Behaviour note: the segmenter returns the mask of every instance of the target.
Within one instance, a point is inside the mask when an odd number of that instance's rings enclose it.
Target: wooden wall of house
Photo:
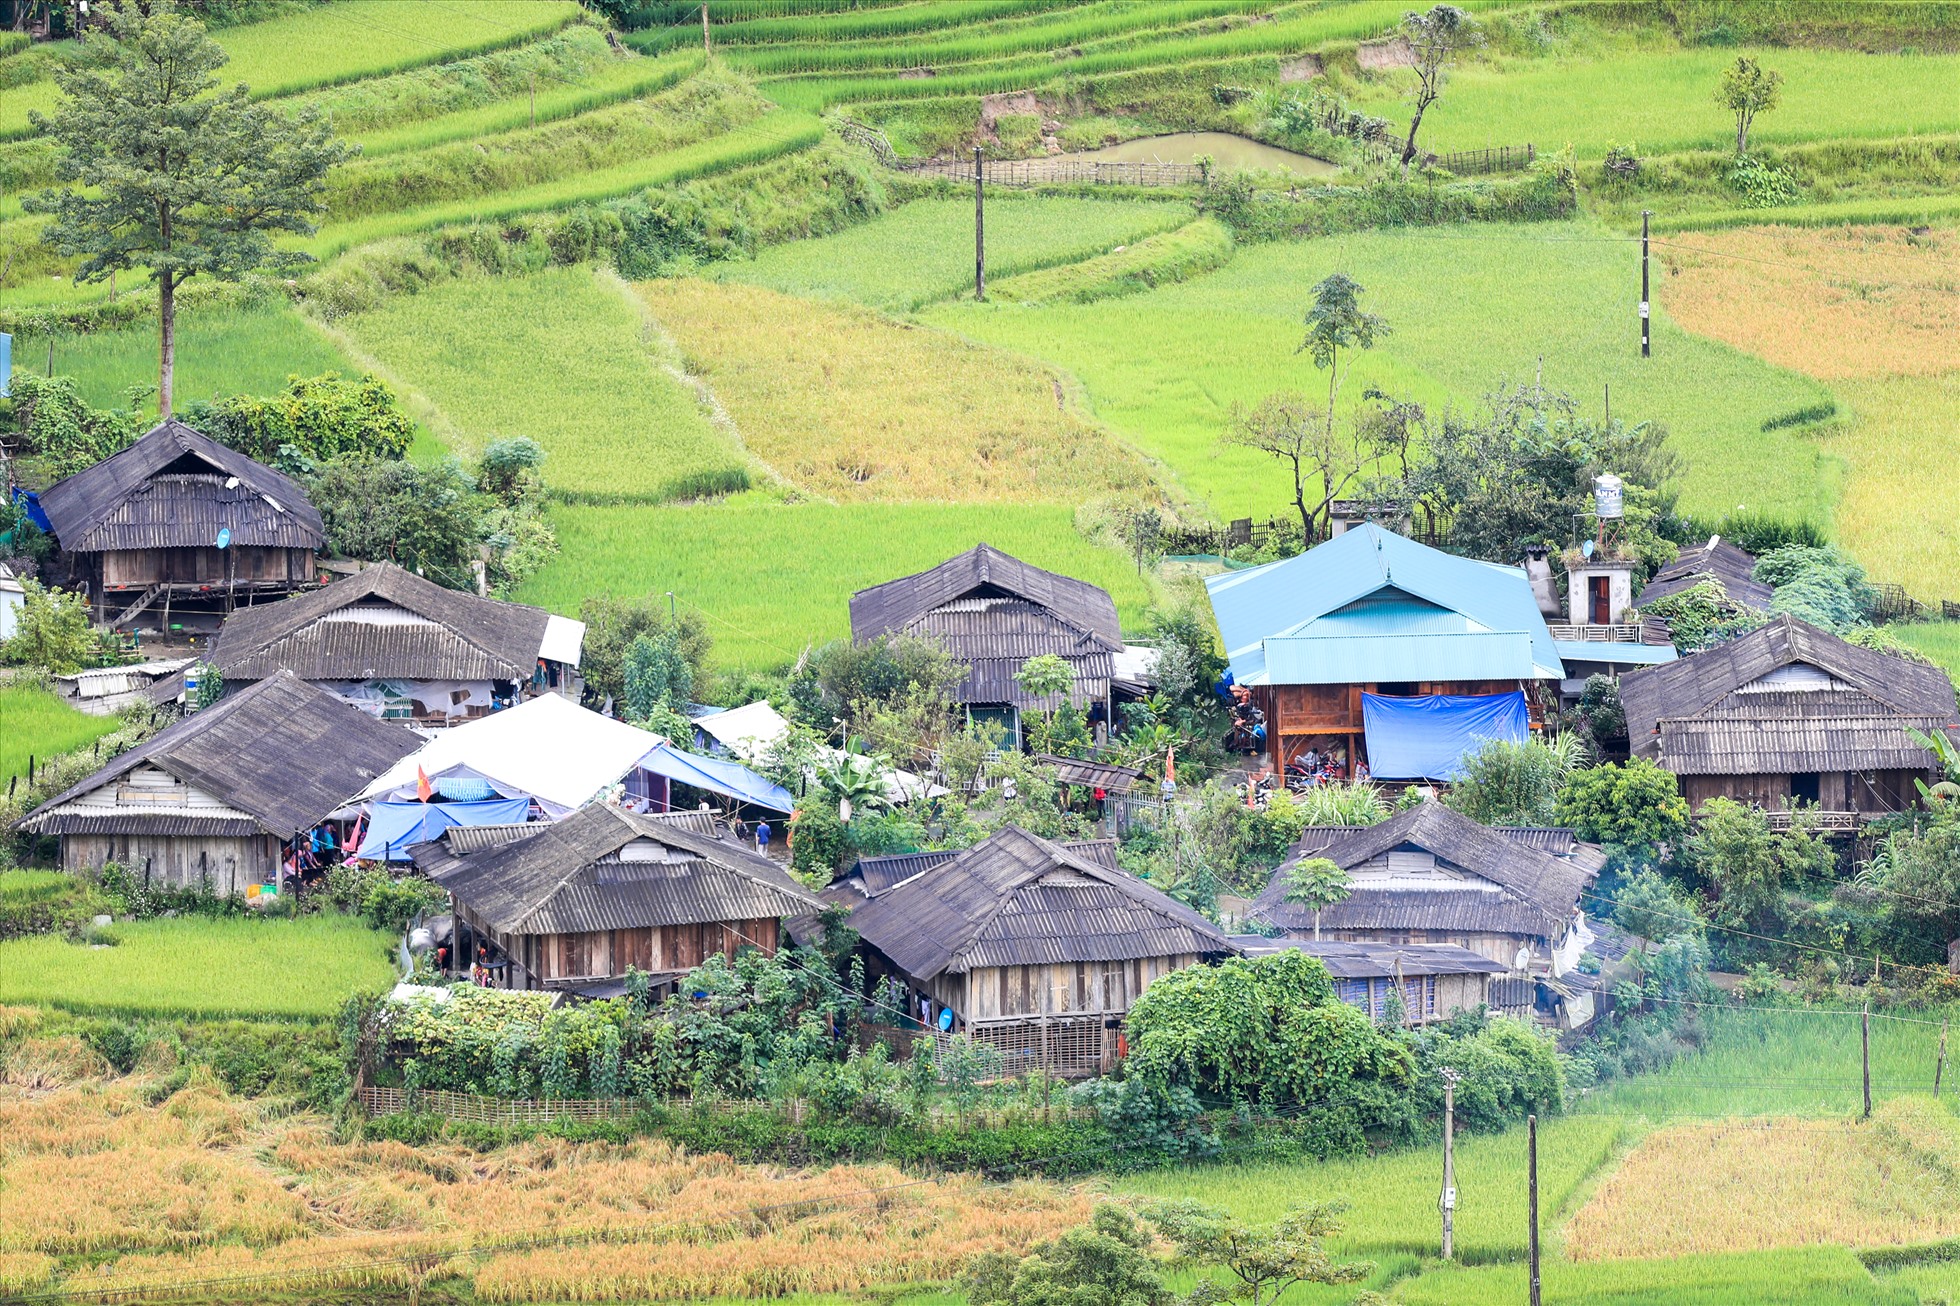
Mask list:
[[[1173,971],[1197,964],[1200,958],[1190,954],[1137,960],[1006,967],[979,968],[965,974],[942,974],[925,987],[936,1003],[952,1007],[966,1023],[972,1024],[1034,1016],[1123,1015],[1150,983]]]
[[[1514,964],[1519,949],[1529,942],[1535,957],[1542,959],[1549,955],[1550,943],[1543,937],[1490,932],[1477,932],[1442,929],[1417,930],[1339,929],[1327,928],[1322,931],[1322,939],[1334,941],[1451,944],[1462,947],[1508,968]],[[1304,941],[1314,937],[1310,929],[1288,931],[1287,938]]]
[[[697,967],[716,954],[732,955],[743,947],[754,945],[773,956],[779,944],[779,920],[766,919],[520,937],[523,965],[541,983],[620,978],[631,968],[644,972],[683,971]]]
[[[214,893],[242,895],[249,885],[275,881],[281,861],[280,841],[268,835],[239,837],[126,835],[66,835],[61,838],[62,868],[71,872],[97,868],[112,862],[125,866],[157,886],[196,887],[208,881]]]
[[[1887,770],[1870,772],[1817,772],[1817,807],[1823,811],[1877,813],[1904,811],[1916,806],[1917,790],[1913,782],[1923,774],[1913,770]],[[1681,789],[1694,811],[1698,811],[1711,799],[1720,797],[1770,810],[1789,808],[1796,778],[1789,774],[1758,774],[1734,776],[1694,775],[1680,776]]]
[[[1269,744],[1276,762],[1289,761],[1305,748],[1308,739],[1324,736],[1346,737],[1351,764],[1355,743],[1365,732],[1362,693],[1383,693],[1382,683],[1338,685],[1286,685],[1258,687],[1254,695],[1267,716]],[[1389,686],[1396,694],[1483,696],[1518,692],[1521,681],[1419,682]],[[1542,708],[1535,695],[1526,692],[1529,722],[1533,728],[1543,727]]]
[[[1473,1009],[1487,1001],[1490,976],[1486,974],[1460,974],[1437,976],[1437,1019],[1446,1019],[1461,1011]]]
[[[314,579],[315,558],[311,550],[239,546],[224,550],[213,547],[164,548],[105,551],[99,555],[99,576],[103,589],[141,589],[162,581],[174,584],[224,584],[227,580],[303,584]]]

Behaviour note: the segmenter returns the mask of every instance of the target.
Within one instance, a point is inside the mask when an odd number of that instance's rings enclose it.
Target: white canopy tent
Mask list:
[[[789,722],[764,699],[746,705],[696,718],[694,723],[699,730],[745,763],[752,763],[788,732]],[[886,801],[897,803],[939,796],[950,791],[916,774],[894,767],[880,769]],[[834,762],[849,755],[841,750],[826,748],[825,753]]]

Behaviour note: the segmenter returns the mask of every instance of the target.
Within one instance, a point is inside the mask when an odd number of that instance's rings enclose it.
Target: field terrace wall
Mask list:
[[[244,893],[253,885],[282,883],[288,872],[286,849],[396,761],[415,752],[421,742],[410,730],[371,718],[330,694],[283,672],[171,726],[37,809],[19,825],[27,833],[60,837],[62,867],[73,872],[114,863],[125,866],[145,884],[176,888],[205,886],[229,896]]]
[[[1306,946],[1315,940],[1398,945],[1439,944],[1467,950],[1498,965],[1502,979],[1527,981],[1531,1006],[1566,1028],[1584,1025],[1595,1015],[1593,987],[1577,966],[1595,937],[1580,909],[1580,895],[1604,867],[1601,852],[1560,829],[1486,827],[1432,799],[1367,827],[1308,827],[1247,914]],[[1311,857],[1331,860],[1350,876],[1350,892],[1344,900],[1320,910],[1286,900],[1293,868]]]
[[[450,893],[454,909],[450,970],[460,977],[482,962],[479,978],[499,988],[563,989],[598,998],[622,993],[629,968],[650,975],[655,994],[711,957],[753,946],[773,955],[780,944],[780,920],[821,910],[823,904],[772,863],[692,812],[651,817],[596,803],[551,824],[446,831],[443,838],[410,849],[415,866]]]
[[[1937,759],[1906,733],[1953,731],[1960,716],[1952,683],[1941,669],[1859,647],[1786,614],[1754,632],[1670,664],[1627,675],[1621,685],[1632,752],[1676,774],[1693,810],[1717,796],[1778,811],[1805,802],[1825,813],[1867,816],[1910,809],[1917,795],[1914,780],[1932,775]]]
[[[1530,729],[1542,728],[1545,700],[1540,683],[1562,679],[1563,665],[1523,570],[1447,554],[1366,522],[1294,558],[1209,578],[1205,582],[1236,684],[1246,687],[1265,714],[1267,761],[1279,771],[1309,750],[1339,750],[1349,775],[1368,753],[1363,695],[1487,697],[1524,692]]]
[[[1021,712],[1058,707],[1058,700],[1042,700],[1026,692],[1014,678],[1028,659],[1041,655],[1060,656],[1073,670],[1073,683],[1066,697],[1083,711],[1099,735],[1109,727],[1116,654],[1124,649],[1116,607],[1107,591],[1088,583],[1034,567],[984,543],[926,571],[858,591],[849,602],[853,639],[861,643],[883,636],[912,635],[934,640],[971,670],[954,697],[970,709],[999,711],[1018,736]]]
[[[323,521],[296,482],[175,420],[165,420],[126,449],[47,488],[40,503],[75,582],[88,587],[96,620],[124,624],[154,603],[229,611],[241,593],[249,599],[288,594],[316,584],[315,557],[325,544]]]
[[[227,685],[254,682],[284,670],[331,690],[372,714],[421,726],[447,726],[475,719],[534,694],[554,692],[576,701],[582,686],[578,676],[584,625],[528,605],[499,601],[446,588],[391,563],[368,567],[319,591],[236,612],[225,621],[210,657]]]
[[[957,856],[935,861],[855,907],[848,922],[869,950],[872,973],[927,1026],[966,1034],[1001,1051],[1009,1074],[1040,1068],[1065,1076],[1099,1075],[1116,1065],[1122,1021],[1140,994],[1154,981],[1174,971],[1231,955],[1237,951],[1211,921],[1105,862],[1099,849],[1074,850],[1010,826]]]

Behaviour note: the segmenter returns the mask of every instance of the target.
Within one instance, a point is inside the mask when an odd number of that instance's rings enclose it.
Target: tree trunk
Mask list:
[[[1428,105],[1428,101],[1419,99],[1416,105],[1400,162],[1405,172],[1416,155],[1416,138],[1421,121]]]
[[[1303,546],[1310,546],[1313,537],[1312,524],[1309,512],[1304,501],[1304,483],[1300,458],[1293,459],[1296,508],[1301,518],[1303,529]]]
[[[161,420],[168,420],[172,414],[175,336],[174,273],[166,270],[158,275],[160,335],[159,412]]]
[[[1746,153],[1746,145],[1749,123],[1746,115],[1738,114],[1738,129],[1736,151],[1738,158]]]

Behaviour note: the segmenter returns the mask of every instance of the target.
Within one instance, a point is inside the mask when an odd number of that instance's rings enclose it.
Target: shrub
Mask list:
[[[1459,771],[1444,802],[1470,818],[1487,825],[1549,825],[1553,820],[1557,795],[1567,776],[1567,758],[1555,749],[1537,740],[1514,742],[1493,738],[1462,758]]]
[[[1764,554],[1756,563],[1755,578],[1776,588],[1771,604],[1772,612],[1787,613],[1825,630],[1841,634],[1865,623],[1877,606],[1878,594],[1859,565],[1835,548],[1786,545]]]
[[[291,377],[284,391],[267,399],[240,395],[192,404],[185,410],[184,421],[207,435],[261,462],[292,461],[295,456],[318,463],[346,455],[374,459],[400,459],[406,455],[416,428],[388,385],[370,373],[348,381],[333,372],[309,378]]]
[[[369,885],[360,903],[361,914],[372,927],[398,934],[404,932],[417,915],[442,910],[448,906],[448,895],[441,887],[428,880],[412,876],[393,881],[384,875]]]
[[[1556,823],[1571,827],[1580,838],[1606,845],[1611,857],[1636,864],[1650,864],[1658,858],[1658,848],[1677,844],[1687,830],[1689,811],[1674,774],[1642,758],[1573,771],[1559,794],[1555,806]]]

